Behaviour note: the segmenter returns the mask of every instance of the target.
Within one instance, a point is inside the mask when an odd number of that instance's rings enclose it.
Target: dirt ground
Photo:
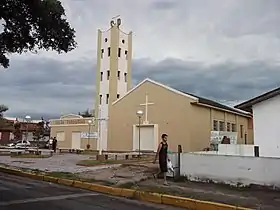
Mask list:
[[[147,191],[157,192],[202,200],[211,201],[240,206],[254,209],[269,210],[280,210],[280,192],[272,190],[257,187],[243,188],[237,188],[222,184],[206,183],[191,182],[181,179],[176,181],[173,179],[169,179],[169,186],[165,186],[162,184],[164,180],[158,179],[158,181],[154,180],[152,175],[156,170],[156,168],[144,167],[137,166],[124,166],[116,168],[101,169],[101,170],[85,172],[79,174],[79,177],[86,179],[92,179],[106,182],[107,184],[121,187],[139,189]]]

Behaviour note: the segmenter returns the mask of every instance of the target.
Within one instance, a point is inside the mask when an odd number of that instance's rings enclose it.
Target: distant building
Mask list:
[[[22,134],[20,138],[23,139],[27,138],[29,141],[33,140],[33,133],[36,129],[37,123],[41,121],[42,120],[31,120],[31,122],[26,122],[24,119],[11,117],[5,117],[4,120],[6,120],[5,126],[1,128],[0,129],[0,145],[4,145],[8,143],[13,140],[14,140],[14,136],[13,134],[15,130],[14,125],[15,123],[19,122],[20,124],[20,130]]]
[[[280,88],[278,88],[268,92],[237,105],[235,107],[242,110],[253,113],[254,145],[259,146],[259,155],[267,157],[280,157],[280,129],[279,125],[280,125],[279,121],[280,117]]]

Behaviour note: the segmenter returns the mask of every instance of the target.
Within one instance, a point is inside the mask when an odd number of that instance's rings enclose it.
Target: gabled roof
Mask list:
[[[235,108],[241,109],[250,112],[252,112],[252,106],[263,101],[267,100],[276,96],[280,95],[280,87],[279,87],[263,94],[251,99],[244,102],[235,106]]]
[[[163,87],[163,88],[171,91],[180,95],[182,95],[186,97],[190,98],[194,100],[198,100],[198,98],[183,92],[182,92],[170,87],[155,81],[148,78],[145,79],[141,82],[138,84],[133,88],[126,93],[126,94],[115,101],[114,101],[112,105],[113,105],[119,102],[120,101],[135,90],[146,82],[149,82],[158,86]]]
[[[141,82],[125,94],[125,95],[113,102],[113,105],[119,102],[120,101],[135,90],[146,82],[149,82],[153,84],[161,87],[168,90],[180,95],[187,97],[194,100],[193,104],[204,105],[210,106],[215,108],[225,110],[231,112],[237,113],[243,115],[249,115],[249,113],[242,110],[241,110],[231,107],[221,104],[212,100],[211,100],[197,96],[193,94],[188,93],[183,91],[178,90],[160,83],[155,81],[148,78],[146,78]]]

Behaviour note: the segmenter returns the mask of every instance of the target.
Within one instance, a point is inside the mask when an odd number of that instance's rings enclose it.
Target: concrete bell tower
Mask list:
[[[97,53],[96,78],[95,116],[97,121],[98,131],[99,136],[97,144],[97,150],[107,151],[108,125],[108,120],[110,117],[110,111],[113,102],[119,98],[125,95],[130,88],[131,84],[131,75],[132,53],[132,32],[126,33],[120,29],[121,19],[116,17],[111,20],[109,29],[105,31],[98,30]]]

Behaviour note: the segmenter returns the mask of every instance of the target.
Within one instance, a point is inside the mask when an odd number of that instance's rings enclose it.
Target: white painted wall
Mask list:
[[[120,72],[120,79],[117,84],[118,86],[118,94],[120,94],[120,97],[124,96],[127,92],[127,81],[126,83],[124,74],[128,72],[127,69],[128,65],[127,64],[128,60],[126,58],[125,51],[128,50],[128,35],[125,33],[121,31],[120,30],[119,47],[120,49],[121,47],[121,57],[118,58],[118,69]],[[122,40],[124,40],[124,43],[122,43]],[[129,76],[130,75],[127,75],[127,79]]]
[[[120,31],[119,43],[111,43],[111,30],[109,30],[101,33],[101,47],[104,51],[103,56],[100,63],[100,72],[103,72],[102,81],[100,81],[100,85],[99,96],[102,95],[102,99],[99,105],[98,119],[108,119],[100,121],[99,126],[99,135],[101,144],[98,143],[104,152],[107,150],[108,132],[109,105],[106,102],[107,95],[108,93],[110,98],[114,93],[116,97],[118,93],[120,98],[127,93],[127,83],[125,80],[125,73],[127,74],[128,60],[126,58],[125,51],[128,50],[128,35]],[[111,93],[109,88],[110,84],[110,81],[112,81],[112,74],[116,72],[110,71],[110,80],[107,79],[107,71],[110,70],[110,59],[114,59],[111,51],[111,56],[108,56],[108,47],[111,47],[111,44],[118,44],[121,49],[121,56],[116,58],[118,61],[118,69],[116,73],[117,75],[120,70],[120,79],[117,78],[117,90],[111,91]],[[127,75],[128,79],[131,75]],[[124,44],[123,42],[124,39]],[[118,52],[117,55],[118,57]]]
[[[234,144],[219,144],[218,147],[218,151],[205,151],[193,152],[191,153],[198,154],[208,154],[223,155],[240,156],[247,156],[254,157],[255,153],[254,152],[254,145],[250,145]]]
[[[182,153],[181,156],[181,166],[180,164],[181,175],[187,177],[191,180],[196,181],[205,181],[210,180],[216,182],[220,182],[234,185],[239,184],[245,185],[254,184],[280,187],[280,160],[277,158],[255,157],[226,156],[220,155],[193,154],[189,153]],[[174,156],[177,154],[173,154],[169,156]]]
[[[254,143],[259,146],[260,156],[267,157],[280,157],[280,100],[280,95],[275,97],[267,100],[257,104],[253,106],[253,114],[254,136]]]

